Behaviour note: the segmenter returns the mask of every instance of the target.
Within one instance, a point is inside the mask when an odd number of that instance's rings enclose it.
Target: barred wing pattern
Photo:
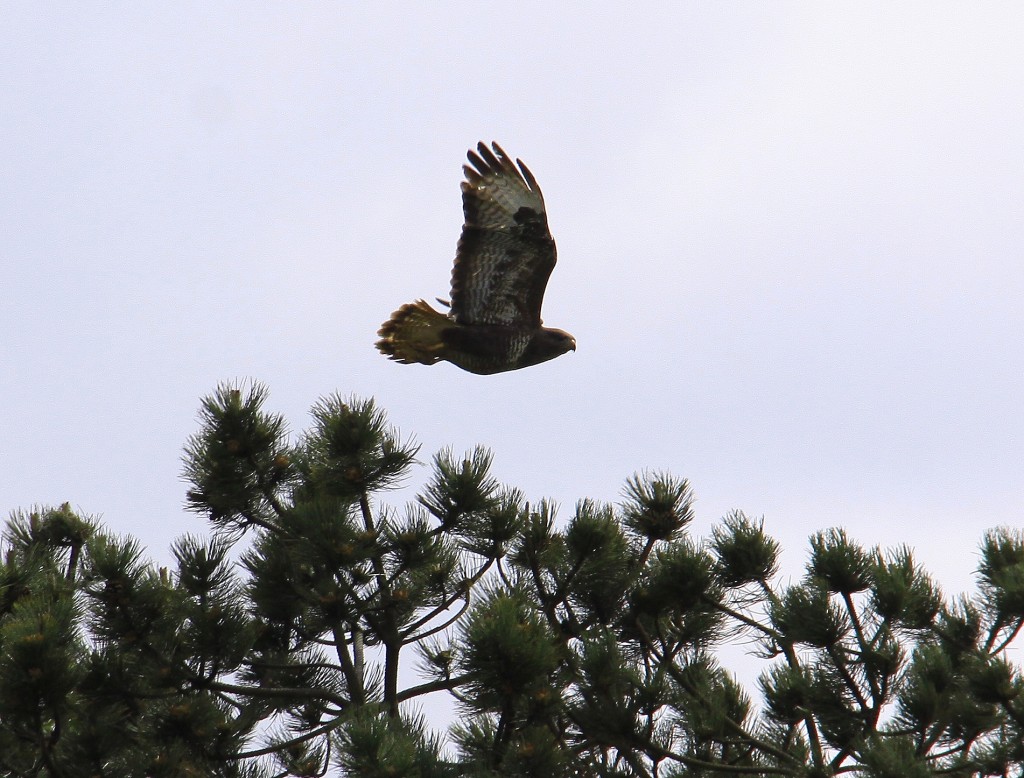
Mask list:
[[[459,324],[490,324],[530,328],[541,327],[541,307],[547,283],[556,262],[556,248],[548,228],[543,197],[536,180],[528,168],[517,159],[518,168],[498,144],[493,144],[493,152],[480,142],[475,153],[470,150],[468,157],[472,165],[463,166],[466,179],[461,185],[465,218],[451,279],[451,315]]]

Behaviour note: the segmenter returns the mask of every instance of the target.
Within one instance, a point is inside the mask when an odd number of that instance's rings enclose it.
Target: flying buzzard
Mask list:
[[[471,373],[492,374],[535,365],[575,349],[575,339],[563,330],[542,327],[541,306],[547,282],[556,262],[556,246],[549,232],[541,191],[531,171],[517,158],[518,170],[497,142],[492,144],[493,152],[482,142],[467,154],[471,166],[463,165],[466,180],[461,183],[465,220],[452,272],[450,302],[437,301],[450,308],[447,313],[437,311],[422,299],[402,306],[381,326],[376,347],[390,358],[404,364],[418,363],[430,365],[444,359]]]

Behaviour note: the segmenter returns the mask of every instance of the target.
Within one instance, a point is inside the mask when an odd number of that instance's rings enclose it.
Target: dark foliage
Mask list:
[[[759,522],[733,512],[703,541],[690,535],[692,495],[688,482],[659,472],[630,477],[619,507],[582,500],[565,523],[544,500],[532,505],[493,478],[488,451],[438,454],[424,490],[402,511],[382,500],[413,468],[418,447],[401,439],[372,401],[331,397],[314,406],[312,429],[291,443],[281,417],[266,411],[264,389],[224,387],[203,402],[200,429],[186,446],[187,505],[211,523],[210,537],[188,536],[174,544],[174,569],[155,568],[134,540],[113,537],[67,506],[15,513],[7,524],[0,567],[0,775],[138,778],[145,776],[708,776],[1022,776],[1024,769],[1024,680],[1009,648],[1024,623],[1024,534],[993,529],[981,541],[978,594],[949,602],[907,549],[863,548],[839,528],[812,537],[806,576],[788,586],[778,582],[779,547]],[[717,651],[726,644],[744,644],[764,665],[756,695],[721,666]],[[424,701],[445,695],[456,703],[451,725],[423,720]]]

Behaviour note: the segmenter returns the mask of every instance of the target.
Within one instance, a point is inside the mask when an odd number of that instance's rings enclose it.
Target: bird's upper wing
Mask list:
[[[523,163],[517,159],[518,169],[497,143],[492,143],[493,151],[481,142],[468,156],[471,165],[464,165],[465,181],[461,184],[465,221],[459,242],[451,281],[451,314],[461,324],[494,324],[532,328],[541,326],[541,306],[548,279],[556,263],[556,249],[548,228],[543,198],[536,179]]]

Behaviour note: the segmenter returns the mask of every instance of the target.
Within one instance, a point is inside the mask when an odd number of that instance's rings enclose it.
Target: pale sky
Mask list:
[[[703,536],[732,508],[760,518],[783,544],[788,573],[800,576],[811,532],[839,525],[864,544],[908,544],[948,590],[969,587],[983,531],[998,525],[1021,526],[1024,497],[1024,137],[1024,6],[1019,3],[858,3],[593,3],[588,11],[556,3],[5,3],[0,11],[0,512],[67,501],[115,531],[135,534],[159,560],[175,536],[208,528],[185,510],[180,458],[202,397],[224,380],[258,378],[296,432],[307,427],[309,406],[331,392],[375,397],[400,429],[420,442],[425,463],[440,448],[492,447],[497,477],[533,499],[554,498],[567,520],[578,497],[616,501],[625,478],[646,467],[688,477],[697,495],[694,535]],[[373,349],[376,329],[402,302],[445,295],[461,221],[460,166],[477,140],[496,140],[531,167],[543,190],[560,257],[545,300],[545,323],[574,333],[579,351],[531,369],[495,376],[389,362]]]

